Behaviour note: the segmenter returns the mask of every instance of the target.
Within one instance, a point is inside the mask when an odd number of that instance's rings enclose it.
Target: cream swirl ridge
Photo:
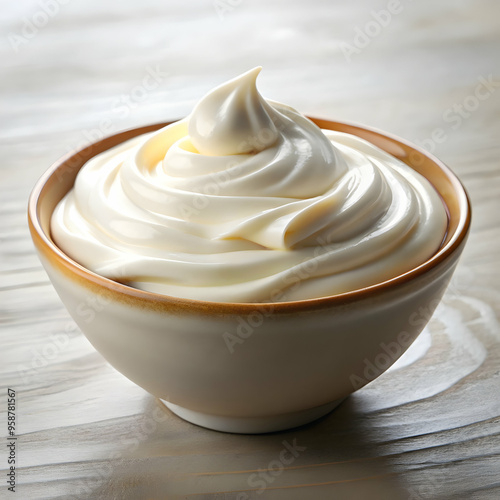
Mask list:
[[[345,292],[389,279],[425,261],[438,249],[448,224],[443,204],[429,182],[405,164],[362,139],[341,132],[323,131],[291,107],[263,99],[255,85],[259,67],[213,90],[198,103],[191,115],[158,131],[132,139],[91,159],[82,167],[72,191],[60,202],[51,219],[53,240],[73,259],[98,274],[146,290],[179,297],[225,302],[260,302],[308,299]]]

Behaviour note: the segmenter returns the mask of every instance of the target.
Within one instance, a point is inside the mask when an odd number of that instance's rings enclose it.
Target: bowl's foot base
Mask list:
[[[344,398],[320,406],[297,412],[266,417],[228,417],[202,413],[185,408],[164,400],[160,399],[173,413],[185,420],[194,424],[210,429],[225,432],[234,433],[253,434],[273,432],[288,429],[309,423],[325,415],[334,409],[342,402]]]

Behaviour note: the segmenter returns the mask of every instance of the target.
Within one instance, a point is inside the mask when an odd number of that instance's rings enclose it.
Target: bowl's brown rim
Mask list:
[[[39,178],[30,195],[28,206],[28,220],[30,231],[36,247],[57,260],[66,272],[94,287],[99,286],[114,294],[118,300],[122,298],[155,309],[171,309],[176,307],[193,311],[227,314],[247,314],[261,308],[274,312],[289,312],[297,310],[311,310],[338,305],[344,305],[353,301],[369,298],[383,290],[394,288],[426,273],[451,256],[456,249],[460,247],[466,238],[471,224],[471,203],[465,188],[454,172],[435,156],[410,142],[378,129],[350,122],[308,117],[320,126],[328,125],[328,129],[335,130],[335,127],[348,127],[355,135],[357,131],[368,132],[389,140],[398,145],[414,150],[437,165],[446,175],[453,187],[461,211],[457,229],[448,242],[426,261],[410,270],[381,283],[335,295],[289,302],[260,302],[244,303],[207,301],[175,297],[136,289],[96,274],[82,266],[65,254],[44,231],[40,218],[40,197],[48,180],[72,158],[94,148],[98,150],[101,143],[115,140],[122,137],[116,144],[143,133],[157,130],[173,122],[159,123],[130,129],[110,135],[83,148],[67,154],[59,159]]]

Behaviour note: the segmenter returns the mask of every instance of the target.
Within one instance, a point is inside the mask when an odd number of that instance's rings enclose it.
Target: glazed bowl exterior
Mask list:
[[[114,135],[61,159],[47,171],[34,188],[29,203],[29,226],[39,257],[64,305],[87,338],[109,363],[131,380],[162,401],[175,413],[187,420],[209,428],[231,432],[268,432],[293,427],[313,420],[329,412],[347,396],[380,375],[400,357],[420,333],[445,291],[465,244],[470,225],[471,210],[467,194],[456,176],[438,159],[400,139],[362,126],[317,119],[313,119],[321,128],[350,133],[362,137],[406,163],[426,177],[441,195],[448,212],[448,231],[440,249],[424,263],[408,272],[385,282],[359,290],[323,298],[283,303],[250,304],[222,303],[175,298],[138,290],[94,274],[68,257],[51,239],[50,218],[56,205],[71,188],[81,166],[91,157],[137,135],[158,129],[167,123],[139,128]],[[427,311],[420,318],[418,311]]]

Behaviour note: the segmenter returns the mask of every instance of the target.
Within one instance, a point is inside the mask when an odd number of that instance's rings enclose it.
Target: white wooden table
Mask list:
[[[1,413],[0,498],[40,499],[85,498],[110,499],[163,498],[224,499],[500,499],[500,213],[500,5],[496,0],[417,2],[408,0],[343,2],[322,0],[275,2],[261,0],[131,1],[26,0],[2,4],[0,19],[0,242]],[[423,334],[396,367],[346,400],[338,409],[318,422],[292,431],[259,436],[227,435],[190,425],[162,409],[155,399],[117,373],[96,353],[68,316],[37,259],[28,234],[25,212],[28,193],[39,175],[61,155],[96,138],[133,126],[181,118],[209,88],[256,65],[265,66],[258,83],[264,96],[287,103],[312,116],[359,122],[393,132],[432,150],[458,173],[471,195],[474,211],[473,231],[451,287]],[[15,390],[15,421],[16,495],[8,492],[8,388]],[[287,447],[295,449],[292,463],[280,463],[280,452]]]

